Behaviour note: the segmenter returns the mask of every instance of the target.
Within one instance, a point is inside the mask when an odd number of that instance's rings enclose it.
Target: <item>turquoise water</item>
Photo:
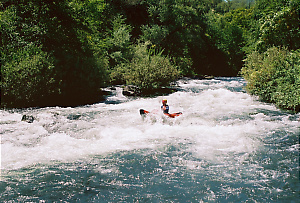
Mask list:
[[[178,80],[179,91],[168,96],[151,98],[128,98],[123,96],[117,88],[115,94],[107,98],[107,102],[75,108],[61,108],[57,107],[8,111],[0,111],[1,155],[1,167],[0,198],[1,202],[299,202],[299,151],[300,115],[282,111],[271,105],[260,102],[256,98],[249,95],[243,89],[245,82],[242,78],[218,78],[214,80]],[[162,99],[168,99],[171,113],[180,111],[184,114],[176,119],[166,118],[160,112],[159,107]],[[139,114],[140,107],[154,112],[143,120]],[[20,120],[24,114],[33,116],[35,120],[32,124]]]

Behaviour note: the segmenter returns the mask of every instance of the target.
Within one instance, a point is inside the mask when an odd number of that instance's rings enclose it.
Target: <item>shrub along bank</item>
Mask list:
[[[241,72],[242,74],[248,82],[247,86],[247,90],[252,94],[257,95],[264,101],[274,103],[280,108],[289,109],[299,113],[300,107],[300,50],[293,51],[289,51],[285,48],[280,48],[272,47],[265,52],[260,54],[259,52],[253,52],[249,54],[246,60],[245,66]]]
[[[247,41],[248,44],[245,48],[247,54],[244,67],[242,68],[241,73],[248,82],[247,88],[250,93],[259,96],[261,100],[268,102],[274,103],[280,108],[292,110],[299,113],[300,97],[300,23],[299,15],[300,7],[299,0],[285,1],[287,0],[274,1],[256,0],[253,10],[253,18],[258,20],[251,22],[251,37]]]
[[[166,56],[162,55],[162,51],[158,53],[155,52],[155,48],[147,48],[147,46],[151,46],[147,43],[143,44],[139,44],[133,48],[133,55],[132,60],[128,62],[122,63],[114,68],[111,72],[110,77],[112,83],[119,84],[135,85],[139,87],[145,93],[165,86],[169,86],[170,82],[176,80],[179,76],[179,72],[176,66],[172,64],[170,58]]]

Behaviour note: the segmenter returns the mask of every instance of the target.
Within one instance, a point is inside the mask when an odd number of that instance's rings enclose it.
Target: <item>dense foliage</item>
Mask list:
[[[265,52],[260,54],[258,51],[253,52],[247,57],[245,66],[242,70],[242,74],[244,75],[245,79],[249,81],[247,87],[250,93],[257,95],[262,99],[266,101],[274,103],[278,106],[286,109],[290,109],[296,111],[300,111],[300,59],[300,50],[296,51],[288,51],[287,49],[283,49],[272,47]]]
[[[277,103],[280,107],[297,109],[299,100],[287,93],[285,88],[270,88],[272,96],[265,96],[262,89],[267,81],[260,79],[265,77],[249,77],[253,73],[259,75],[270,69],[276,72],[279,68],[262,61],[263,67],[254,62],[255,55],[265,61],[270,50],[288,53],[293,56],[295,61],[299,60],[300,37],[299,22],[299,0],[199,0],[188,1],[180,0],[65,0],[2,0],[0,4],[0,37],[1,93],[1,107],[17,107],[63,105],[76,105],[95,102],[101,98],[101,87],[113,84],[130,84],[139,86],[143,90],[149,90],[169,85],[169,83],[181,76],[192,76],[205,74],[219,76],[237,76],[243,66],[242,73],[249,82],[249,91],[268,101]],[[279,76],[275,76],[266,80],[277,80],[276,85],[288,87],[284,79],[295,89],[299,88],[298,83],[293,84],[293,80],[283,74]],[[296,63],[289,63],[280,72],[300,74],[296,70]],[[293,60],[279,54],[276,60],[287,62]],[[278,95],[279,101],[273,100],[274,95]],[[255,91],[250,87],[255,83]]]
[[[93,1],[93,3],[77,1],[67,1],[53,0],[49,1],[29,0],[12,1],[8,0],[0,4],[0,10],[1,58],[0,62],[2,78],[1,79],[1,105],[10,107],[33,106],[60,105],[75,105],[85,101],[84,97],[91,101],[96,101],[100,99],[96,95],[98,89],[104,80],[108,62],[102,54],[101,47],[104,33],[100,16],[103,16],[105,6],[104,1]]]
[[[292,110],[295,112],[300,112],[300,54],[300,0],[290,1],[284,0],[274,1],[257,0],[254,9],[254,19],[259,19],[253,22],[251,38],[248,42],[246,63],[241,72],[248,82],[247,88],[251,94],[258,95],[264,101],[274,103],[279,107]]]
[[[153,89],[157,89],[163,86],[169,86],[170,81],[174,81],[178,77],[179,73],[176,67],[173,65],[168,57],[162,55],[162,52],[158,53],[155,53],[155,48],[153,47],[147,50],[147,44],[140,44],[133,48],[134,55],[130,61],[126,63],[122,63],[114,68],[111,73],[112,82],[124,84],[135,85],[141,88],[145,92]]]

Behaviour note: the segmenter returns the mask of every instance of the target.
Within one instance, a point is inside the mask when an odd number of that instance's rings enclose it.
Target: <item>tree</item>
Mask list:
[[[261,51],[265,51],[269,48],[273,46],[285,46],[292,50],[300,49],[300,27],[299,29],[300,22],[299,15],[295,9],[289,7],[285,7],[278,11],[270,12],[260,18],[258,22],[257,33],[257,37],[255,46],[257,50]]]
[[[2,93],[2,99],[7,104],[1,103],[1,105],[20,106],[23,104],[26,106],[37,105],[72,105],[94,101],[98,99],[99,87],[103,84],[105,77],[106,60],[103,56],[101,45],[103,37],[100,33],[102,22],[101,14],[105,8],[105,2],[101,0],[93,1],[86,1],[66,0],[62,1],[54,0],[22,0],[18,1],[5,1],[2,7],[0,23],[1,43],[1,66],[6,68],[1,69],[3,76],[13,72],[18,69],[17,65],[23,68],[19,71],[28,75],[29,80],[22,80],[22,74],[18,74],[16,78],[2,77],[1,86],[6,91],[14,91],[14,94],[6,93]],[[21,85],[30,87],[27,92],[42,92],[36,84],[32,86],[28,85],[38,79],[48,66],[51,70],[51,74],[45,74],[45,81],[49,81],[57,86],[49,92],[43,92],[43,94],[33,93],[28,100],[27,96],[20,92],[22,88],[16,89],[13,88],[22,81]],[[44,95],[42,100],[47,103],[41,103],[40,95]],[[5,98],[7,95],[15,95],[15,98],[9,97]],[[35,70],[34,65],[36,65],[39,70]],[[35,53],[31,50],[40,50]],[[31,60],[28,57],[36,58]],[[32,71],[36,74],[28,73]],[[78,97],[85,98],[80,100]],[[41,63],[46,65],[37,65]]]

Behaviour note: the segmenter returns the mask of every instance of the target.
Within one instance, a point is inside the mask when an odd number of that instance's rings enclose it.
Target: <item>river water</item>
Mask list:
[[[7,202],[297,202],[299,198],[299,152],[300,114],[293,114],[279,110],[272,105],[260,102],[257,98],[249,95],[244,91],[245,81],[241,78],[218,78],[211,80],[178,80],[179,91],[166,96],[147,98],[125,98],[118,89],[102,103],[74,108],[49,107],[49,108],[0,111],[1,158],[0,202]],[[180,111],[184,114],[174,119],[164,117],[160,112],[161,99],[168,99],[171,113]],[[154,112],[143,119],[139,114],[140,107]],[[23,114],[32,116],[36,119],[31,123],[21,121]]]

